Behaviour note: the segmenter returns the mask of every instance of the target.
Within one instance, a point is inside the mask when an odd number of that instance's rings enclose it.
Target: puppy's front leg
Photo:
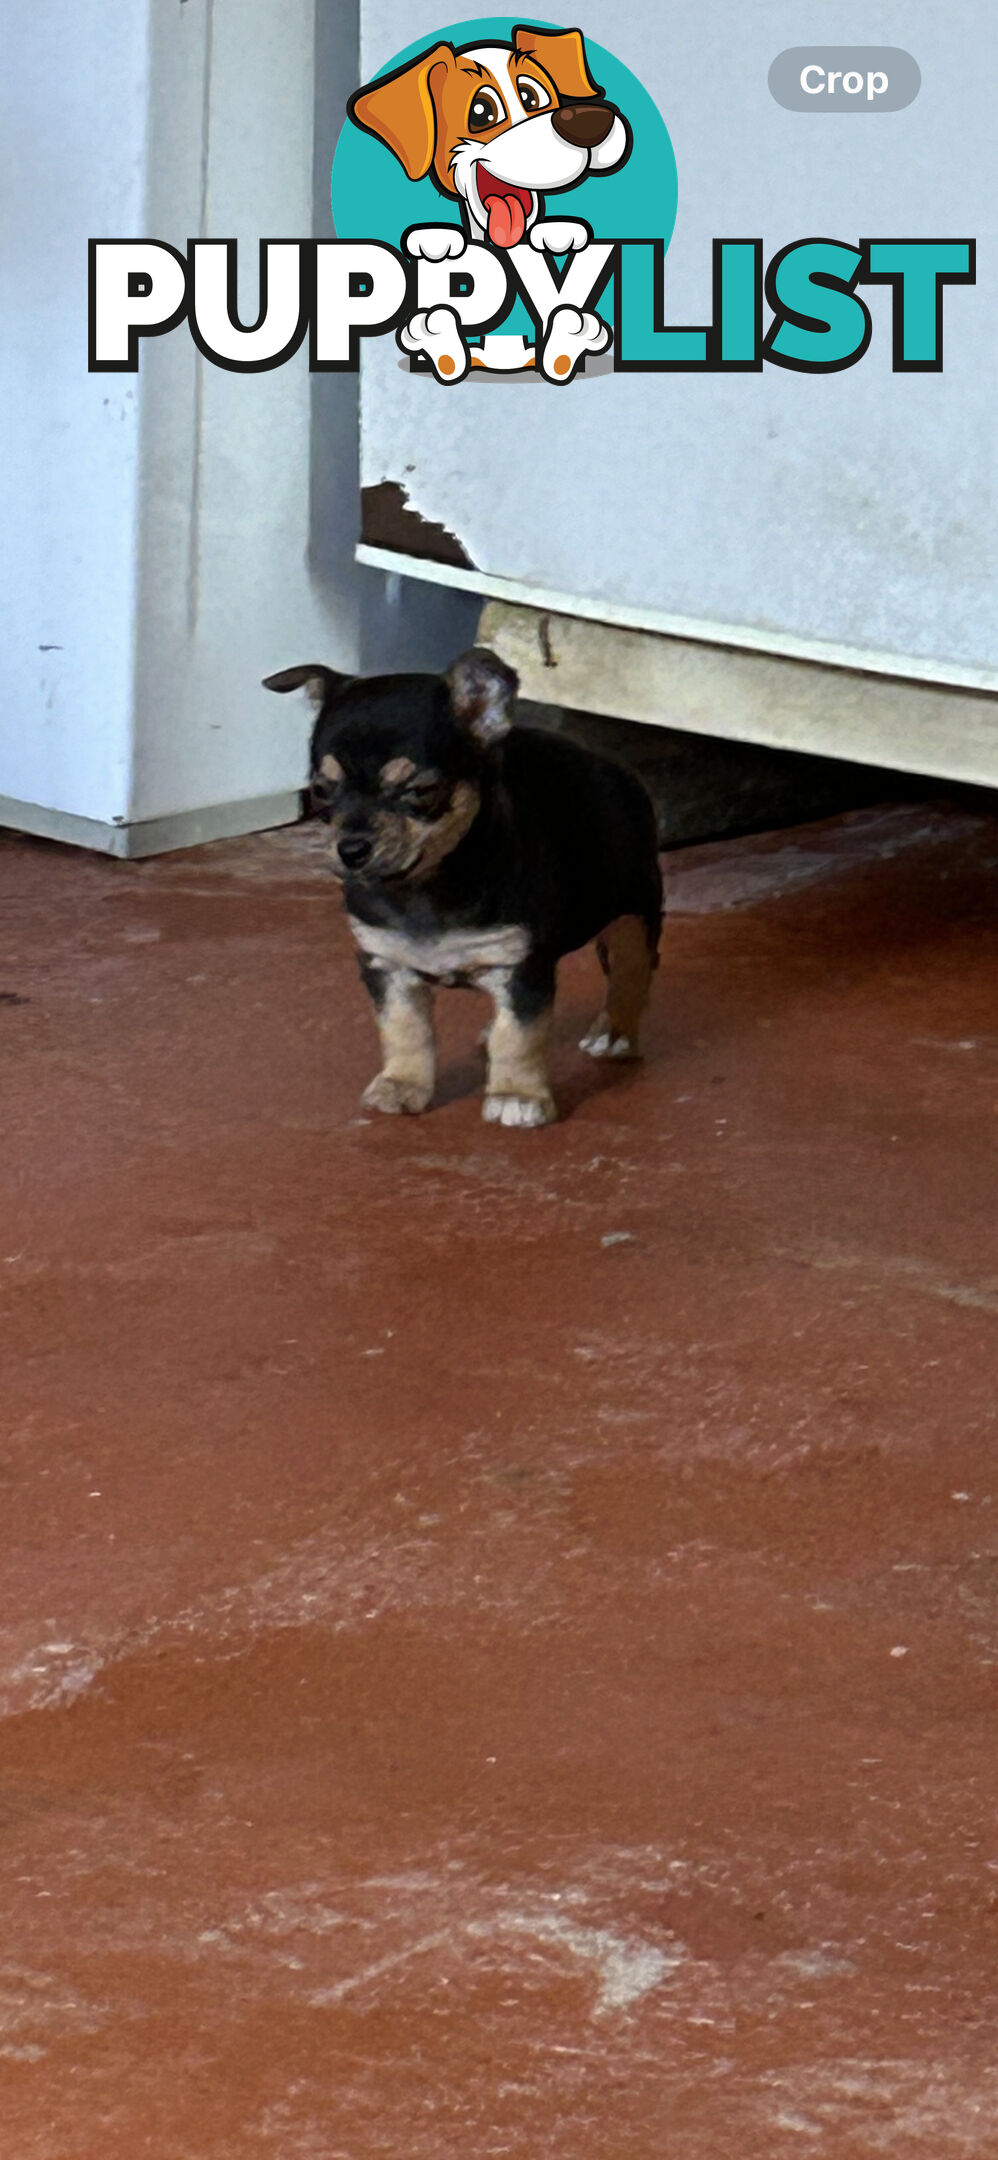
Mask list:
[[[559,255],[582,250],[593,240],[592,228],[582,221],[566,219],[562,220],[546,218],[535,223],[529,234],[529,244],[538,251]]]
[[[427,260],[437,263],[450,259],[458,259],[466,252],[467,238],[462,228],[447,224],[434,226],[412,228],[405,234],[404,243],[407,254],[414,260]]]
[[[382,1045],[383,1066],[362,1097],[364,1104],[387,1114],[416,1113],[425,1110],[432,1096],[435,1079],[435,1052],[431,985],[407,968],[382,968],[364,960],[360,971],[375,1008]]]
[[[531,955],[515,968],[490,970],[484,985],[494,998],[495,1012],[487,1040],[488,1072],[483,1114],[485,1121],[520,1127],[540,1127],[557,1120],[557,1110],[548,1079],[547,1054],[553,1015],[555,965],[539,955]]]

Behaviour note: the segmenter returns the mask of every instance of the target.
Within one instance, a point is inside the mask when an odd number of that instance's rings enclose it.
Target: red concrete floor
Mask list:
[[[0,1610],[0,2155],[10,2160],[743,2160],[998,2155],[998,1469],[995,1448],[998,823],[963,810],[905,808],[672,858],[672,912],[645,1066],[596,1069],[573,1046],[598,989],[590,955],[565,968],[556,1070],[566,1121],[538,1134],[480,1124],[476,999],[445,997],[442,1102],[421,1121],[370,1121],[357,1108],[374,1047],[339,908],[310,831],[125,867],[10,838],[1,844],[3,1586]]]

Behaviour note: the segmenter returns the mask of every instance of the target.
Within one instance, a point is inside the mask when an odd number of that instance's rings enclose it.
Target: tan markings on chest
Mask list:
[[[426,937],[416,937],[404,931],[371,926],[350,917],[351,929],[358,944],[368,958],[389,968],[403,968],[438,979],[478,976],[486,970],[510,968],[522,961],[529,948],[528,932],[518,925],[480,929],[451,929]]]

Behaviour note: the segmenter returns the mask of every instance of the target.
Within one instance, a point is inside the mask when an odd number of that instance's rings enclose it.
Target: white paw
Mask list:
[[[581,1040],[579,1047],[594,1059],[634,1059],[640,1055],[637,1045],[628,1035],[614,1034],[610,1028],[605,1015],[601,1015]]]
[[[430,362],[439,380],[448,383],[460,381],[468,371],[470,364],[468,348],[463,337],[456,311],[443,305],[417,312],[398,332],[398,341],[405,350],[424,355]]]
[[[388,1115],[417,1114],[426,1109],[432,1096],[432,1088],[411,1080],[393,1077],[381,1072],[366,1088],[362,1097],[364,1105]]]
[[[593,238],[591,228],[582,221],[545,219],[534,225],[529,234],[529,244],[540,252],[549,252],[557,255],[578,251],[586,247]]]
[[[464,232],[457,227],[445,225],[434,227],[414,228],[405,237],[405,250],[411,258],[439,262],[452,258],[459,258],[466,251],[467,241]]]
[[[487,1094],[484,1101],[482,1115],[485,1122],[520,1128],[537,1128],[553,1123],[557,1118],[557,1108],[551,1095],[540,1097],[528,1097],[513,1095]]]
[[[555,309],[548,324],[541,356],[541,370],[547,380],[561,384],[571,380],[587,352],[603,352],[611,342],[612,331],[595,314],[582,312],[574,307],[564,305]]]

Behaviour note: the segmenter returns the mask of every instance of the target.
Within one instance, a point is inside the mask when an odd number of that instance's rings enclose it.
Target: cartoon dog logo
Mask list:
[[[460,201],[464,230],[449,224],[413,228],[405,238],[409,255],[436,263],[459,261],[471,242],[511,253],[524,245],[558,257],[585,248],[593,238],[589,226],[579,220],[546,218],[544,197],[572,188],[589,175],[617,171],[631,154],[631,131],[623,115],[607,101],[590,74],[583,36],[577,29],[553,32],[520,25],[508,43],[454,47],[444,41],[356,92],[347,105],[352,121],[389,147],[413,182],[430,176],[441,194]],[[455,309],[442,305],[415,313],[398,334],[403,349],[426,357],[442,381],[460,380],[470,365],[506,370],[537,366],[550,381],[569,380],[586,352],[604,352],[612,342],[610,329],[596,314],[567,305],[555,307],[544,325],[540,353],[521,338],[487,335],[479,351],[470,353]]]

